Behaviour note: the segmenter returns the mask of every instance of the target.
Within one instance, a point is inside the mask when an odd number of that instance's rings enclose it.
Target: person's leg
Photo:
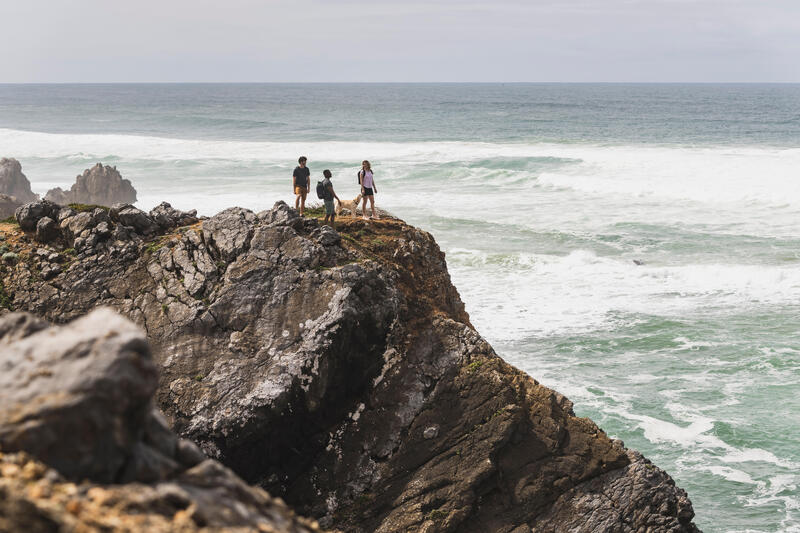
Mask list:
[[[295,188],[295,193],[296,197],[295,204],[295,209],[298,210],[299,210],[300,202],[300,195],[298,191],[298,188]]]
[[[330,224],[332,228],[333,229],[335,230],[336,229],[335,222],[335,212],[330,215]]]
[[[301,189],[300,202],[300,207],[299,212],[300,210],[300,215],[303,216],[304,214],[304,210],[307,191]]]
[[[362,216],[363,218],[367,218],[367,213],[366,209],[367,203],[367,196],[363,196],[362,199]]]
[[[374,203],[374,197],[373,195],[369,196],[369,197],[371,209],[371,215],[374,219],[376,217]]]

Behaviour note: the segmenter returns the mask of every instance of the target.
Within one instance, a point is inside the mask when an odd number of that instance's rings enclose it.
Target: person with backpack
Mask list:
[[[361,186],[362,202],[362,215],[365,220],[369,218],[378,219],[374,205],[374,196],[377,192],[374,179],[374,175],[371,169],[371,165],[369,161],[365,160],[362,163],[362,170],[358,173],[359,182]],[[367,217],[366,210],[367,200],[369,200],[371,208],[371,217]]]
[[[304,210],[306,197],[310,188],[310,170],[306,165],[307,159],[305,156],[301,156],[298,160],[299,166],[294,169],[293,176],[293,191],[296,196],[295,207],[299,212],[301,217],[304,215]]]
[[[324,223],[330,223],[331,228],[335,229],[335,216],[334,197],[341,206],[341,201],[334,191],[331,180],[332,174],[330,170],[326,169],[323,172],[324,179],[320,182],[318,182],[317,191],[318,196],[323,199],[325,208],[325,214]]]

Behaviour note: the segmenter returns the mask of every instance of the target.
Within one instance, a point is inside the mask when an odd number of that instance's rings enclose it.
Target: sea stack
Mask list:
[[[6,198],[4,202],[15,202],[19,205],[37,200],[39,196],[32,192],[29,180],[22,171],[21,163],[13,158],[2,158],[0,161],[0,195],[4,195],[11,198]],[[4,218],[10,215],[5,215]]]
[[[60,188],[54,188],[47,192],[45,199],[64,206],[71,203],[110,206],[117,203],[135,203],[137,199],[137,193],[129,180],[123,179],[117,168],[98,163],[91,168],[76,177],[76,181],[72,186],[69,191],[65,191]]]

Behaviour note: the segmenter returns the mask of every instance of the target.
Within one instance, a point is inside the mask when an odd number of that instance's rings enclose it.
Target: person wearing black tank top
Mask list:
[[[310,187],[310,169],[306,165],[307,159],[305,156],[301,156],[298,160],[299,166],[294,169],[293,176],[293,191],[296,196],[295,207],[299,212],[301,216],[304,216],[305,201]]]

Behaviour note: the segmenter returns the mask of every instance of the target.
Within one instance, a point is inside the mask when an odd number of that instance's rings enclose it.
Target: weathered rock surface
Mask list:
[[[164,236],[148,235],[153,229],[111,215],[107,223],[112,237],[83,244],[67,268],[45,283],[32,278],[36,260],[26,256],[4,277],[15,306],[60,321],[79,316],[98,304],[110,305],[145,328],[162,373],[157,398],[174,429],[247,479],[285,498],[300,512],[318,517],[323,525],[351,531],[616,531],[695,532],[689,500],[665,473],[607,436],[589,420],[575,417],[569,401],[502,361],[474,330],[446,270],[444,256],[430,235],[394,219],[377,221],[343,220],[338,232],[303,218],[280,201],[273,209],[257,214],[237,207]],[[85,215],[74,231],[93,226]]]
[[[10,158],[0,158],[0,194],[10,196],[15,198],[17,203],[21,204],[37,200],[39,196],[32,192],[29,180],[22,172],[21,164],[16,159]]]
[[[58,204],[63,205],[72,203],[110,206],[116,203],[135,203],[137,198],[136,191],[129,180],[123,178],[116,168],[98,163],[97,164],[76,177],[76,181],[67,192],[59,188],[52,189],[45,194],[45,199]]]
[[[109,309],[100,309],[64,327],[50,327],[44,322],[25,313],[10,313],[0,320],[0,446],[4,453],[0,453],[0,531],[106,531],[111,529],[133,531],[194,531],[202,528],[302,532],[318,530],[314,523],[298,517],[282,503],[260,489],[251,488],[228,469],[208,458],[193,444],[174,435],[150,402],[157,385],[157,368],[151,356],[144,332]]]
[[[0,194],[0,219],[4,219],[14,215],[15,211],[22,205],[15,197],[4,194]]]

